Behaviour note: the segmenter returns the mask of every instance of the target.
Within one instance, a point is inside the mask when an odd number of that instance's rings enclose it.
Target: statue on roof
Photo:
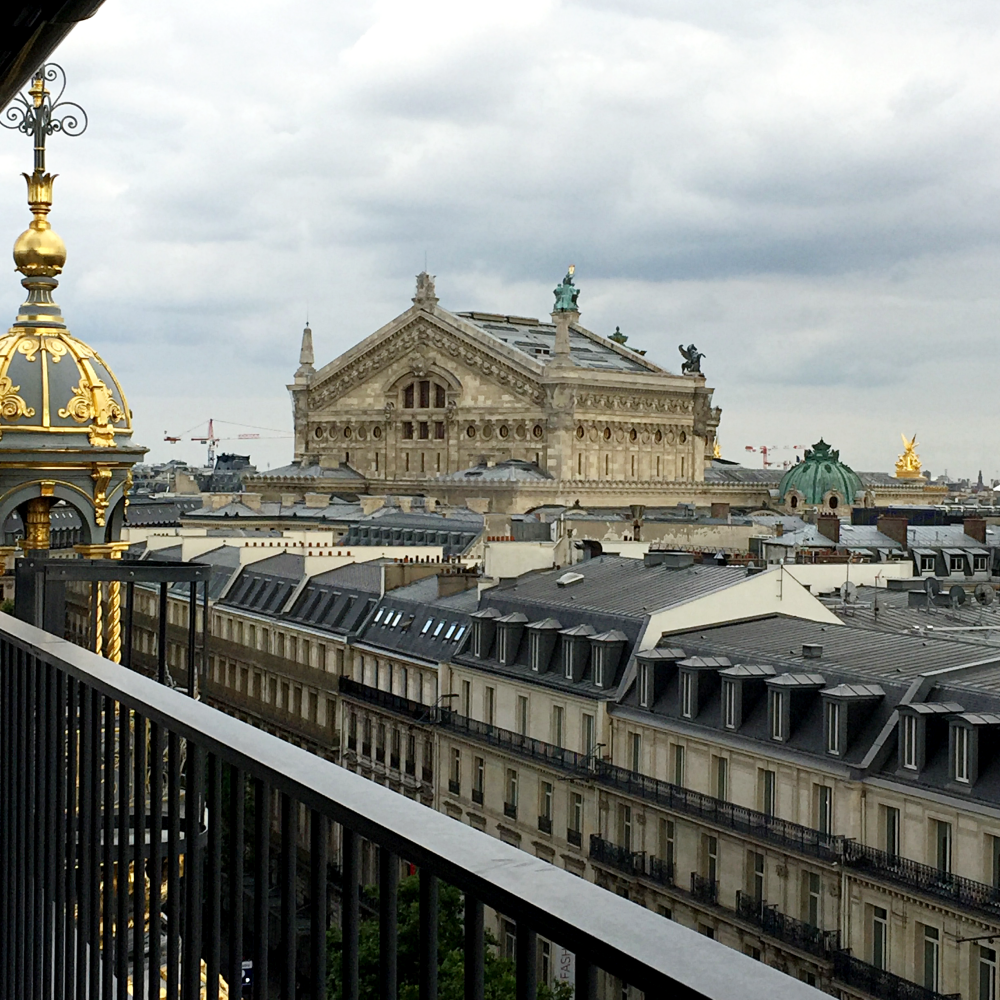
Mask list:
[[[896,478],[910,479],[922,477],[922,463],[915,451],[916,443],[916,435],[909,439],[902,433],[901,438],[904,445],[904,453],[897,458],[895,469]]]
[[[571,264],[561,284],[555,288],[553,293],[555,298],[554,312],[578,312],[577,300],[580,290],[574,286],[573,279],[575,272],[575,265]]]
[[[430,275],[426,270],[416,276],[416,293],[412,300],[416,305],[424,307],[431,307],[437,304],[439,300],[436,295],[435,284],[435,276]]]
[[[701,365],[701,361],[706,355],[696,349],[695,345],[691,344],[686,349],[683,345],[679,345],[679,352],[686,360],[682,363],[681,374],[702,375]]]

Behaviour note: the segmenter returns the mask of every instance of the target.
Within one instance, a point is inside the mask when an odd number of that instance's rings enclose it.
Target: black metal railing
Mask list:
[[[670,862],[642,852],[635,852],[606,840],[597,835],[590,835],[590,857],[592,861],[614,868],[627,874],[646,878],[663,885],[673,885],[673,866]]]
[[[826,931],[778,911],[776,905],[771,905],[742,890],[736,893],[736,911],[738,915],[759,927],[762,932],[783,942],[822,958],[830,958],[840,947],[840,931]]]
[[[690,890],[692,897],[700,902],[712,904],[718,904],[718,893],[719,885],[718,880],[709,878],[696,872],[691,872]]]
[[[581,831],[572,829],[567,829],[567,842],[574,846],[580,847],[582,843],[582,838]]]
[[[576,998],[596,997],[597,966],[653,996],[719,996],[718,966],[724,961],[734,994],[753,1000],[805,1000],[813,994],[802,984],[632,905],[570,874],[164,686],[5,615],[0,620],[0,995],[7,997],[113,997],[124,1000],[129,993],[158,1000],[162,981],[170,998],[217,1000],[223,985],[240,983],[244,959],[253,960],[253,997],[326,997],[331,860],[337,862],[341,944],[336,952],[340,995],[358,997],[362,836],[379,849],[379,993],[387,997],[398,993],[396,890],[403,861],[419,868],[420,935],[416,951],[420,996],[435,997],[438,971],[438,879],[464,892],[464,994],[471,999],[484,997],[485,907],[516,921],[516,995],[536,996],[537,931],[576,954]],[[133,947],[130,927],[146,924],[150,932]]]
[[[550,835],[552,831],[552,821],[551,816],[539,815],[538,818],[538,827],[539,831]]]
[[[897,883],[947,901],[961,908],[975,910],[993,917],[1000,917],[1000,888],[946,872],[934,867],[852,841],[845,843],[844,863],[856,870],[871,874],[881,880]]]
[[[450,793],[456,796],[460,794],[460,782],[453,779],[449,779],[448,786]]]
[[[471,795],[473,803],[478,805],[482,805],[484,800],[483,790],[479,789],[473,788]]]
[[[960,994],[942,994],[858,959],[845,950],[833,954],[833,972],[835,980],[845,985],[861,991],[881,1000],[942,1000],[946,997],[950,999],[959,1000]]]
[[[421,722],[440,725],[542,765],[587,778],[658,805],[666,810],[696,817],[706,822],[802,853],[832,861],[840,861],[845,838],[776,817],[670,783],[636,773],[628,769],[511,731],[459,715],[446,707],[426,706],[342,677],[339,684],[343,693]]]

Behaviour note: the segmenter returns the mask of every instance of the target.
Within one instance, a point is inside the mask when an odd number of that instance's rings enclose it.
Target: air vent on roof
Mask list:
[[[566,572],[559,577],[556,582],[558,586],[563,587],[569,586],[580,582],[585,578],[583,574],[575,572]]]
[[[822,644],[808,643],[804,643],[802,647],[802,657],[816,659],[821,658],[823,650]]]

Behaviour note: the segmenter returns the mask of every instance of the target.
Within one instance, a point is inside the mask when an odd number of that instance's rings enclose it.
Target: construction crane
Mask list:
[[[749,445],[744,447],[747,452],[758,453],[762,456],[762,465],[764,469],[780,464],[768,457],[775,451],[782,450],[784,451],[789,450],[798,451],[803,450],[804,446],[798,445],[771,446],[763,445],[755,447]],[[787,459],[779,465],[783,468],[787,468],[793,463]]]
[[[174,435],[164,432],[164,441],[173,444],[180,442],[189,435],[191,441],[207,445],[207,467],[214,468],[216,453],[216,446],[224,441],[260,440],[287,439],[293,437],[290,433],[271,428],[257,427],[219,420],[218,423],[236,427],[246,427],[251,429],[246,432],[238,433],[234,435],[220,436],[215,433],[214,425],[216,421],[210,417],[207,422],[207,428],[205,434],[191,434],[203,425],[199,424],[180,435]],[[262,435],[259,431],[267,431],[272,433]]]

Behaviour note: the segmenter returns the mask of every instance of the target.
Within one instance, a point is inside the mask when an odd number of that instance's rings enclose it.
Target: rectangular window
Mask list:
[[[959,555],[952,555],[949,557],[950,573],[965,573],[965,561],[963,556]]]
[[[641,735],[633,732],[630,736],[630,768],[633,773],[637,774],[641,773]]]
[[[762,770],[759,772],[760,778],[760,793],[761,811],[768,816],[774,816],[776,804],[776,773],[771,770]]]
[[[673,783],[679,787],[683,787],[685,782],[685,749],[682,745],[676,744],[672,746],[673,760]]]
[[[434,421],[434,438],[437,440],[445,440],[445,423],[442,421]]]
[[[917,718],[912,715],[903,715],[902,722],[903,767],[916,770],[917,766]]]
[[[552,744],[558,747],[562,747],[563,741],[564,709],[560,706],[554,706],[552,718]]]
[[[495,724],[495,688],[486,686],[484,696],[484,722],[491,726]]]
[[[528,700],[527,696],[517,696],[517,722],[518,732],[523,736],[528,736]]]
[[[924,925],[923,931],[923,984],[926,989],[935,992],[939,991],[940,969],[940,933],[937,928]]]
[[[1000,837],[994,835],[987,837],[988,844],[991,851],[991,863],[992,885],[996,888],[1000,888]]]
[[[715,782],[715,795],[719,800],[728,801],[728,759],[720,756],[713,759]]]
[[[884,850],[891,856],[898,856],[900,849],[900,810],[894,807],[882,806],[883,830],[884,834],[883,838]]]
[[[826,705],[825,719],[826,723],[826,736],[827,752],[833,755],[840,755],[840,703],[833,701],[828,701]]]
[[[420,421],[418,424],[418,435],[420,440],[426,440],[430,438],[429,427],[429,423],[426,421]]]
[[[402,435],[404,439],[414,439],[414,427],[413,422],[407,421],[402,422]]]
[[[515,769],[508,768],[506,772],[506,805],[516,811],[518,796],[518,775]]]
[[[550,782],[542,781],[540,784],[540,793],[539,816],[551,823],[552,815],[552,809],[553,787]]]
[[[694,708],[694,678],[692,674],[686,670],[680,673],[681,697],[681,713],[684,718],[693,718],[695,713]]]
[[[446,407],[446,392],[445,387],[435,382],[434,388],[435,398],[435,408],[442,409]]]
[[[585,755],[589,756],[594,754],[596,745],[595,734],[595,719],[593,715],[585,713],[582,716],[582,750]]]
[[[716,836],[707,835],[703,837],[704,855],[704,876],[711,882],[716,882],[718,873],[718,840]]]
[[[481,797],[484,791],[485,779],[485,762],[483,757],[474,757],[474,789]]]
[[[872,965],[881,970],[887,969],[888,961],[888,913],[884,907],[872,906],[872,915],[871,938],[872,946]]]
[[[414,407],[414,384],[412,382],[404,388],[404,400],[403,402],[404,408],[411,409]]]
[[[583,819],[583,796],[581,793],[571,792],[570,797],[569,822],[568,829],[578,835],[582,833]]]
[[[821,880],[819,874],[807,871],[804,875],[805,901],[805,920],[811,927],[820,927],[821,905]]]
[[[769,695],[769,708],[771,732],[771,739],[782,742],[785,738],[784,721],[784,707],[785,691],[770,690]]]
[[[458,794],[460,789],[461,769],[461,751],[457,748],[452,748],[451,753],[451,760],[450,789],[454,794]]]
[[[643,707],[651,708],[653,704],[653,667],[648,663],[641,663],[639,667],[640,703]]]
[[[661,819],[659,823],[659,854],[662,860],[672,867],[675,857],[675,826],[673,820]]]
[[[430,384],[429,380],[419,381],[419,408],[430,408]]]
[[[832,788],[818,784],[815,788],[816,794],[816,827],[822,834],[832,834]]]
[[[997,951],[993,948],[981,946],[978,949],[979,962],[978,973],[978,1000],[997,1000]]]
[[[954,776],[956,781],[966,783],[970,781],[969,740],[970,734],[969,730],[964,726],[954,726]]]
[[[462,714],[468,719],[471,715],[472,682],[468,680],[462,680]]]
[[[756,852],[750,852],[749,858],[750,862],[750,887],[754,900],[759,903],[764,901],[765,897],[765,857],[762,853]]]
[[[932,822],[935,829],[936,851],[936,866],[940,872],[951,873],[952,861],[952,824],[946,821],[934,820]]]
[[[737,691],[736,682],[729,680],[724,680],[722,689],[723,705],[723,723],[726,729],[737,729]]]
[[[619,840],[620,846],[627,851],[632,851],[632,817],[630,805],[621,805],[619,808]]]

